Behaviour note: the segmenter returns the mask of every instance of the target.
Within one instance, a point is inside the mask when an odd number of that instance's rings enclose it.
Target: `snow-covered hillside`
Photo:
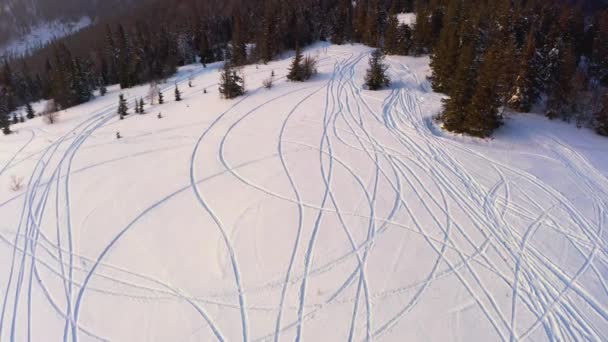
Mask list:
[[[0,46],[0,57],[3,55],[22,55],[27,52],[47,44],[53,40],[68,36],[83,29],[91,24],[91,19],[88,17],[83,17],[79,20],[74,22],[70,21],[55,21],[38,25],[32,28],[30,33],[26,35],[11,41],[4,46]]]
[[[19,133],[0,138],[0,341],[208,341],[213,340],[240,341],[295,340],[318,341],[373,340],[393,341],[608,340],[608,139],[534,116],[511,116],[493,140],[481,141],[442,133],[431,121],[441,106],[441,96],[430,91],[427,58],[388,57],[393,87],[376,93],[361,89],[370,50],[364,46],[316,46],[306,51],[319,57],[320,74],[311,82],[294,84],[284,80],[289,60],[245,68],[248,95],[231,101],[218,98],[218,67],[187,66],[164,86],[166,105],[147,107],[147,114],[117,119],[118,88],[114,88],[104,97],[61,113],[59,124],[50,126],[37,119],[13,126]],[[130,104],[148,91],[146,86],[125,91]],[[270,91],[260,86],[273,69],[278,78]],[[179,83],[185,101],[173,102],[173,82]],[[22,189],[9,190],[12,176],[24,178]],[[188,75],[194,76],[193,88],[187,88]]]

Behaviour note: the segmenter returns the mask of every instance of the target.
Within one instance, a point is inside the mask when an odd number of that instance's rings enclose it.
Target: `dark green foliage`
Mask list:
[[[384,55],[380,49],[376,49],[371,55],[369,62],[369,67],[367,70],[365,78],[365,83],[369,90],[378,90],[384,87],[387,87],[390,83],[390,79],[387,74],[388,67],[384,64]]]
[[[219,89],[220,94],[227,99],[231,99],[240,96],[244,94],[244,80],[232,66],[229,62],[225,62],[221,77]]]
[[[491,48],[484,56],[484,60],[477,80],[477,84],[463,123],[463,132],[474,136],[483,138],[491,135],[493,131],[501,125],[501,120],[498,114],[500,104],[499,85],[498,87],[499,80],[496,76],[496,71],[501,67],[500,52],[497,48]]]
[[[145,112],[145,111],[144,107],[145,103],[143,99],[144,98],[140,98],[139,103],[139,114],[144,114]]]
[[[174,97],[175,95],[175,101],[180,101],[182,100],[181,95],[181,93],[179,89],[177,84],[175,84]]]
[[[119,97],[118,114],[121,118],[121,120],[124,116],[128,115],[128,108],[126,99],[125,99],[123,94],[120,94]]]
[[[466,113],[469,108],[475,87],[476,72],[475,74],[476,67],[473,63],[475,58],[474,48],[470,42],[462,47],[457,69],[456,69],[450,97],[444,101],[444,110],[441,116],[441,121],[443,122],[444,128],[450,131],[458,133],[464,133],[468,130],[465,126]]]
[[[164,104],[164,98],[163,94],[161,90],[159,90],[158,95],[158,102],[160,105]]]
[[[540,80],[538,74],[540,65],[536,48],[536,44],[533,32],[531,32],[528,36],[525,49],[521,61],[520,70],[515,83],[515,87],[513,95],[509,101],[509,106],[517,111],[528,112],[533,104],[537,101],[540,91]]]
[[[35,112],[31,104],[28,102],[26,105],[26,115],[27,119],[33,119],[35,116]]]
[[[214,62],[214,57],[213,52],[210,46],[209,47],[209,42],[208,37],[206,32],[203,32],[201,35],[199,51],[200,60],[204,67],[206,68],[207,64]]]
[[[288,80],[296,82],[301,82],[305,80],[304,75],[304,71],[302,65],[303,56],[298,45],[295,51],[295,55],[292,61],[287,77]]]
[[[140,110],[139,103],[137,99],[135,99],[134,102],[134,110],[136,114],[140,114]]]
[[[595,129],[597,133],[604,136],[608,136],[608,91],[603,95],[602,102],[602,107],[594,116]]]
[[[107,88],[104,83],[101,83],[100,86],[99,91],[101,96],[105,96],[105,95],[107,92]]]

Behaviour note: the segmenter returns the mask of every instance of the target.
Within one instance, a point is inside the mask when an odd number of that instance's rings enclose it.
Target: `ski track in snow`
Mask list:
[[[466,318],[477,321],[485,339],[517,341],[530,339],[602,341],[608,339],[608,246],[605,239],[608,220],[608,180],[577,150],[551,133],[533,138],[587,198],[583,205],[534,173],[509,165],[453,137],[438,134],[423,109],[426,102],[437,100],[422,76],[399,58],[387,57],[395,87],[383,92],[369,93],[359,84],[371,49],[321,48],[319,80],[296,87],[284,82],[270,92],[253,86],[244,97],[228,102],[220,112],[191,124],[131,135],[123,139],[134,144],[168,133],[176,134],[196,126],[198,133],[168,147],[139,150],[120,157],[78,164],[84,150],[105,145],[89,142],[96,132],[117,123],[115,104],[102,107],[43,147],[33,147],[47,132],[33,129],[1,161],[0,173],[2,177],[28,163],[32,165],[25,189],[0,200],[0,212],[13,207],[16,227],[1,226],[0,247],[10,258],[2,263],[0,283],[0,341],[34,341],[40,339],[40,315],[49,314],[62,323],[57,341],[108,340],[117,332],[101,331],[91,318],[96,304],[86,293],[148,305],[172,303],[188,308],[194,323],[174,334],[185,341],[203,333],[206,339],[256,341],[291,339],[298,341],[330,336],[342,340],[398,340],[417,336],[413,330],[430,306],[432,316],[453,315],[444,337],[465,339],[454,335],[472,329],[457,325]],[[108,257],[139,231],[141,223],[181,197],[193,200],[208,223],[197,225],[202,233],[214,231],[222,241],[216,255],[228,256],[233,285],[196,294],[163,277],[109,263]],[[189,149],[188,178],[180,180],[182,185],[130,216],[128,223],[100,245],[97,255],[82,255],[78,245],[85,233],[73,216],[80,204],[73,200],[77,188],[72,176],[138,158],[184,148]],[[276,265],[255,265],[266,272],[257,279],[247,268],[250,255],[232,218],[246,225],[249,205],[237,200],[229,212],[210,184],[219,180],[294,211],[281,226],[291,234]],[[255,145],[256,139],[240,132],[258,129],[254,122],[274,121],[261,133],[271,135],[258,146],[269,149],[254,156],[234,156],[235,147]],[[279,175],[268,179],[252,172],[273,162]],[[418,253],[426,257],[414,271],[404,273],[404,267],[412,267],[412,261],[400,259],[403,253],[415,259]],[[442,290],[455,296],[433,307]],[[275,67],[269,64],[246,75],[260,75]],[[194,72],[195,80],[209,73],[199,67]],[[302,175],[302,156],[306,156],[306,183]],[[185,84],[189,75],[180,75],[175,82]],[[303,128],[315,133],[308,137],[298,132]],[[202,96],[202,90],[192,90],[188,96]],[[314,192],[309,188],[312,179],[319,185]],[[308,109],[311,103],[320,104],[315,112]]]

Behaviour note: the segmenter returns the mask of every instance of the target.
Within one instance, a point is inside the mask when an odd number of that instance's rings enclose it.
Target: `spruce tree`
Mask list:
[[[388,67],[384,64],[384,55],[380,49],[376,49],[371,55],[369,62],[369,67],[367,70],[365,78],[365,83],[369,90],[378,90],[389,85],[390,83],[390,79],[387,74]]]
[[[199,50],[200,60],[204,68],[205,67],[206,69],[207,64],[212,63],[214,60],[213,53],[209,45],[209,42],[208,37],[206,32],[201,33],[201,38]]]
[[[608,90],[603,96],[602,101],[602,107],[594,116],[594,126],[597,133],[604,136],[608,136]]]
[[[27,116],[26,114],[27,119],[33,119],[35,116],[35,112],[31,104],[31,103],[28,102],[26,105],[26,110]]]
[[[105,96],[105,95],[107,92],[107,88],[105,84],[101,81],[99,90],[100,94],[100,96]]]
[[[227,99],[231,99],[240,96],[244,94],[244,81],[242,77],[234,70],[230,63],[225,62],[223,71],[221,77],[219,91],[222,96]]]
[[[138,101],[137,100],[136,98],[134,101],[134,110],[136,114],[140,114],[140,110]]]
[[[291,66],[289,67],[289,71],[287,77],[288,80],[296,82],[300,82],[304,81],[304,71],[302,65],[303,56],[299,47],[300,46],[296,46],[295,57],[293,58]]]
[[[517,111],[524,112],[529,112],[532,106],[538,99],[540,92],[540,82],[538,74],[539,72],[540,66],[538,62],[538,55],[536,49],[536,43],[534,35],[534,32],[529,32],[524,52],[521,58],[521,63],[515,83],[515,87],[512,95],[508,102],[509,106]]]
[[[118,113],[121,118],[122,118],[127,115],[128,115],[128,108],[126,99],[125,99],[123,94],[120,94],[119,97]]]
[[[162,92],[159,88],[158,95],[158,104],[162,105],[163,103],[164,105],[164,97]]]
[[[500,104],[498,81],[495,72],[501,66],[500,53],[499,49],[495,48],[491,48],[484,56],[484,60],[477,81],[475,91],[465,117],[463,129],[465,133],[475,136],[484,138],[490,136],[494,130],[500,126],[501,121],[498,112]]]
[[[139,105],[139,112],[140,114],[144,114],[145,112],[144,106],[145,104],[143,98],[140,98]]]
[[[399,22],[397,16],[397,12],[398,2],[394,1],[390,12],[386,30],[384,36],[384,53],[389,54],[395,55],[400,53],[399,45]]]
[[[460,133],[466,132],[465,123],[465,117],[472,98],[475,87],[475,67],[474,63],[475,57],[475,51],[472,43],[469,42],[462,47],[458,65],[455,71],[454,79],[449,99],[444,100],[444,109],[440,118],[443,123],[443,127],[449,131]]]
[[[175,92],[174,90],[175,101],[180,101],[182,100],[181,95],[181,93],[179,89],[177,84],[175,84]]]

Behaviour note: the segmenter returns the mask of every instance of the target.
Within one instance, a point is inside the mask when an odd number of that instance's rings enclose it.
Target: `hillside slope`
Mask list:
[[[165,105],[148,107],[145,115],[130,115],[121,122],[116,114],[119,90],[114,86],[106,96],[61,113],[59,123],[50,127],[37,119],[13,126],[19,133],[0,138],[0,332],[0,340],[129,341],[289,340],[330,341],[373,339],[387,341],[608,340],[608,234],[608,141],[589,132],[527,115],[511,117],[493,140],[483,141],[443,134],[431,120],[441,106],[441,95],[431,92],[427,80],[428,58],[389,57],[392,88],[377,92],[364,91],[362,84],[370,49],[362,46],[329,46],[319,44],[306,52],[319,57],[320,74],[311,82],[296,84],[284,81],[289,59],[245,68],[248,95],[231,101],[218,99],[218,65],[185,67],[164,85]],[[142,87],[124,91],[130,104],[148,91]],[[273,69],[277,75],[275,87],[267,91],[260,86]],[[173,102],[173,82],[179,83],[185,101]],[[10,191],[11,176],[23,177],[23,189]],[[188,76],[193,75],[193,88],[187,88]]]

